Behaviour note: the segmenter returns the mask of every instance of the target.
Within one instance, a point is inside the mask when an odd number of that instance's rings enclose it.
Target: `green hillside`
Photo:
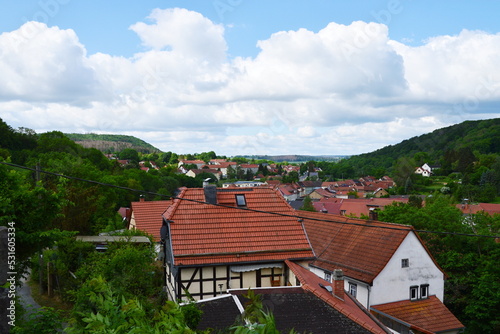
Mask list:
[[[372,152],[353,156],[340,162],[338,168],[348,177],[359,175],[391,173],[396,162],[402,159],[413,159],[417,165],[424,162],[432,165],[449,166],[458,161],[460,157],[469,152],[476,154],[500,154],[500,118],[487,120],[473,121],[466,121],[462,123],[436,130],[430,133],[408,139],[398,144],[388,146]]]
[[[95,148],[105,153],[119,152],[126,148],[130,148],[142,153],[150,153],[161,152],[160,150],[148,143],[140,139],[133,136],[123,135],[99,134],[82,134],[70,133],[65,135],[72,140],[86,148]]]

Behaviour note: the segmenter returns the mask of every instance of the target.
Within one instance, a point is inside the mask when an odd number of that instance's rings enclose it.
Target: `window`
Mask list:
[[[349,292],[352,296],[356,298],[357,296],[357,284],[351,283],[349,283]]]
[[[409,260],[407,257],[406,259],[402,259],[401,262],[401,266],[402,268],[406,268],[409,267]]]
[[[429,285],[427,284],[425,284],[420,286],[420,297],[421,299],[425,299],[428,298],[429,294]]]
[[[331,272],[326,272],[325,270],[324,274],[324,278],[326,281],[331,282]]]
[[[417,286],[411,286],[410,289],[410,300],[417,300],[418,298],[418,291],[419,287]]]
[[[246,206],[246,202],[245,195],[243,194],[236,194],[238,195],[234,195],[236,196],[236,200],[237,206]]]

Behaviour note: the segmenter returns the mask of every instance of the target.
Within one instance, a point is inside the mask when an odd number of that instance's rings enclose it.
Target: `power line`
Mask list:
[[[211,203],[203,201],[168,195],[126,187],[110,184],[92,180],[75,177],[53,172],[46,171],[39,169],[32,168],[11,163],[0,161],[1,164],[16,168],[23,169],[55,176],[77,181],[85,182],[118,189],[150,195],[158,196],[173,200],[180,200],[209,205],[233,209],[274,215],[299,219],[306,219],[316,221],[333,223],[347,225],[351,225],[363,227],[386,229],[402,231],[412,231],[422,233],[472,237],[491,238],[500,238],[500,236],[483,235],[455,232],[439,231],[419,230],[415,229],[409,225],[402,225],[407,227],[405,228],[393,226],[381,225],[377,225],[362,223],[353,222],[351,218],[339,216],[345,221],[324,219],[309,217],[303,217],[299,215],[294,215],[254,209],[242,207],[238,207],[215,203]],[[377,222],[373,220],[373,224],[377,224]],[[380,222],[386,224],[390,224],[392,223]]]

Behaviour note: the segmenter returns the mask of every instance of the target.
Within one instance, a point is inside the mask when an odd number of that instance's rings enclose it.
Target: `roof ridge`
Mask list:
[[[185,193],[187,189],[186,187],[185,187],[178,188],[182,191],[172,200],[172,205],[171,205],[164,211],[163,215],[166,219],[170,219],[173,214],[177,208],[180,204]]]

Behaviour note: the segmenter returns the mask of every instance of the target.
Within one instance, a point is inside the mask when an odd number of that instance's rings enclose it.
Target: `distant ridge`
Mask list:
[[[129,148],[145,154],[162,152],[161,150],[142,140],[133,136],[123,135],[101,134],[84,134],[70,133],[65,135],[76,143],[81,145],[86,148],[95,148],[104,153],[108,153],[119,152],[125,149]]]
[[[346,155],[322,155],[318,156],[308,155],[271,155],[273,156],[267,155],[242,155],[236,157],[243,157],[248,159],[261,160],[268,160],[278,162],[296,162],[319,161],[337,161],[350,157]]]

